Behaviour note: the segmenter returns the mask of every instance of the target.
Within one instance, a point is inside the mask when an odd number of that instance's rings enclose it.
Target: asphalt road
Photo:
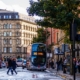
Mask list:
[[[16,70],[18,74],[15,74],[15,72],[12,76],[10,72],[8,76],[6,73],[7,71],[6,67],[5,69],[0,69],[0,80],[63,80],[60,76],[56,75],[55,71],[54,73],[53,73],[47,70],[45,71],[30,71],[26,69],[18,68]]]

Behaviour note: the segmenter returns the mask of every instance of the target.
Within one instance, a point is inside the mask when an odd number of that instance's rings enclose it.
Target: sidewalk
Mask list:
[[[73,80],[73,75],[67,74],[68,73],[64,74],[63,71],[58,71],[58,75],[60,75],[63,79],[68,80]],[[75,76],[75,80],[80,80],[80,73],[76,73]]]
[[[58,71],[58,72],[54,69],[47,69],[51,72],[55,72],[55,70],[57,75],[58,75],[65,80],[73,80],[73,75],[71,75],[68,73],[64,74],[66,73],[63,73],[63,71]],[[75,75],[76,79],[74,80],[80,80],[80,73],[76,73]]]
[[[63,78],[65,80],[73,80],[73,76],[68,74],[64,74],[63,71],[58,71],[57,74]]]

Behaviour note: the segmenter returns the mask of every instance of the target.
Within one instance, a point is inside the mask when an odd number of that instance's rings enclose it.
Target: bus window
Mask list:
[[[38,44],[36,44],[32,46],[32,51],[37,51]]]
[[[39,44],[41,45],[38,45],[37,51],[40,51],[45,52],[46,50],[46,49],[45,45]]]

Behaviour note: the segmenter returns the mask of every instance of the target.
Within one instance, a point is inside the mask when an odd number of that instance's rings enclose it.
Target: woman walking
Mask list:
[[[17,67],[16,60],[14,57],[12,63],[12,68],[15,73],[17,74],[16,67]]]

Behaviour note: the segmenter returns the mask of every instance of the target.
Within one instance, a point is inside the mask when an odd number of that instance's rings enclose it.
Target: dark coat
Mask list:
[[[17,62],[13,60],[12,62],[12,66],[14,70],[15,69],[17,65],[16,63]]]
[[[8,67],[12,67],[12,60],[10,58],[8,61]]]

